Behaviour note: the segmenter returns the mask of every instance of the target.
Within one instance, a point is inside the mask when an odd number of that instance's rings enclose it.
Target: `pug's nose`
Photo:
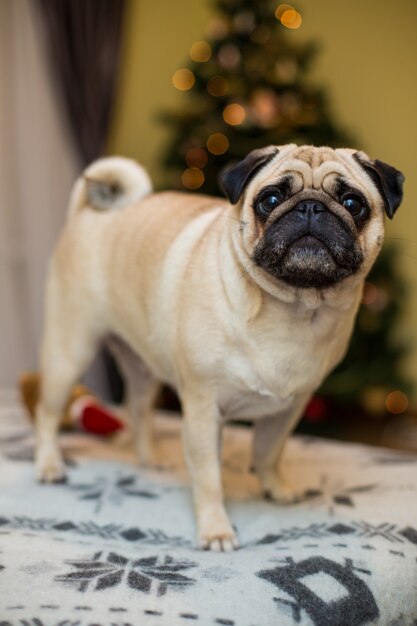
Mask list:
[[[294,209],[299,212],[307,218],[317,214],[326,210],[324,205],[320,202],[315,200],[307,200],[299,202]]]

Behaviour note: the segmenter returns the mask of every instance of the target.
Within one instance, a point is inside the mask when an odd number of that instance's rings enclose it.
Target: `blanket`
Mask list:
[[[180,417],[161,413],[156,416],[157,464],[151,469],[139,469],[129,443],[92,437],[76,431],[61,435],[69,478],[65,484],[43,486],[35,481],[33,462],[34,433],[14,392],[0,394],[0,626],[294,626],[417,626],[417,456],[362,445],[333,442],[311,437],[295,436],[288,441],[283,460],[284,475],[304,493],[297,503],[285,507],[262,499],[258,482],[250,467],[251,430],[243,427],[225,426],[223,460],[226,503],[242,547],[233,553],[214,553],[197,550],[189,481],[182,458]]]

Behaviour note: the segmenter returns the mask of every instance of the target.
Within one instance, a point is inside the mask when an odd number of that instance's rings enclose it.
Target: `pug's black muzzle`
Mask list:
[[[293,286],[304,288],[327,288],[356,273],[363,261],[363,255],[358,244],[355,229],[329,210],[323,203],[314,199],[307,199],[299,202],[290,210],[278,218],[267,227],[263,237],[254,250],[253,261],[274,277],[283,280]]]

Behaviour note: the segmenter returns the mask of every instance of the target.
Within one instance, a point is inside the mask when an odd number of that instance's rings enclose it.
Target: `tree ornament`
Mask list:
[[[318,396],[313,396],[313,397],[308,404],[305,410],[304,417],[305,420],[311,423],[318,423],[324,421],[327,417],[328,409],[326,401],[322,398]]]
[[[388,411],[393,414],[397,415],[405,412],[409,405],[409,401],[407,395],[401,391],[397,390],[398,391],[393,391],[388,394],[385,400],[385,406]]]
[[[242,124],[246,117],[246,112],[245,107],[238,103],[231,103],[226,106],[223,112],[223,118],[226,123],[232,126],[236,126]]]
[[[177,70],[174,74],[172,78],[172,82],[175,88],[181,91],[186,91],[192,88],[195,82],[195,77],[192,71],[187,68],[182,68]]]
[[[287,117],[292,121],[296,121],[302,107],[302,104],[299,96],[296,92],[292,91],[288,91],[283,94],[280,99],[281,109],[283,117]]]
[[[200,188],[203,184],[205,179],[204,174],[200,168],[194,167],[190,167],[184,171],[181,178],[182,183],[186,189],[194,190]]]
[[[250,34],[250,39],[255,43],[262,45],[266,44],[271,37],[271,29],[264,25],[259,23],[255,28]]]
[[[225,69],[230,71],[235,69],[239,66],[241,59],[241,54],[237,46],[231,43],[227,43],[220,48],[217,55],[218,61],[221,67]]]
[[[252,11],[243,11],[235,15],[232,20],[232,27],[234,32],[240,34],[247,34],[251,33],[254,29],[256,24],[255,16]]]
[[[212,50],[210,45],[204,41],[198,41],[193,43],[189,51],[190,57],[193,61],[201,63],[207,62],[210,58],[212,54]]]
[[[206,152],[203,148],[197,147],[192,147],[187,150],[185,157],[185,160],[188,166],[191,167],[202,168],[206,165],[208,160],[208,156]]]
[[[287,57],[278,60],[275,64],[275,75],[278,81],[282,83],[293,83],[297,79],[298,73],[298,67],[297,60],[293,57]]]
[[[207,147],[208,151],[214,155],[220,155],[226,153],[229,147],[229,141],[226,135],[222,133],[212,133],[208,138],[207,143]]]
[[[225,38],[229,34],[230,30],[230,23],[228,19],[220,17],[216,17],[211,19],[206,30],[207,36],[208,38],[212,38],[218,40]]]
[[[221,97],[227,94],[229,90],[229,83],[226,78],[220,75],[215,75],[210,78],[207,84],[207,90],[209,94],[215,97]]]
[[[376,292],[375,296],[372,301],[368,302],[367,306],[370,310],[374,312],[379,313],[385,310],[388,304],[389,300],[389,296],[387,290],[382,286],[376,288]]]
[[[255,90],[252,93],[250,101],[250,113],[254,122],[263,128],[272,128],[279,123],[280,117],[280,103],[279,98],[273,90],[260,88]]]
[[[382,417],[385,413],[385,405],[387,394],[387,389],[382,386],[372,386],[364,389],[361,394],[361,403],[364,408],[366,412],[373,416],[378,417]]]

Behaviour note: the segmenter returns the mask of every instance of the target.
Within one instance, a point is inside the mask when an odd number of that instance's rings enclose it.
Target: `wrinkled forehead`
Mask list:
[[[259,178],[260,187],[266,184],[273,184],[284,177],[292,179],[294,186],[298,187],[318,189],[325,188],[333,184],[338,179],[356,180],[359,185],[363,176],[360,168],[352,157],[354,151],[345,149],[334,149],[327,147],[297,146],[289,146],[282,149],[277,154],[263,170]]]

